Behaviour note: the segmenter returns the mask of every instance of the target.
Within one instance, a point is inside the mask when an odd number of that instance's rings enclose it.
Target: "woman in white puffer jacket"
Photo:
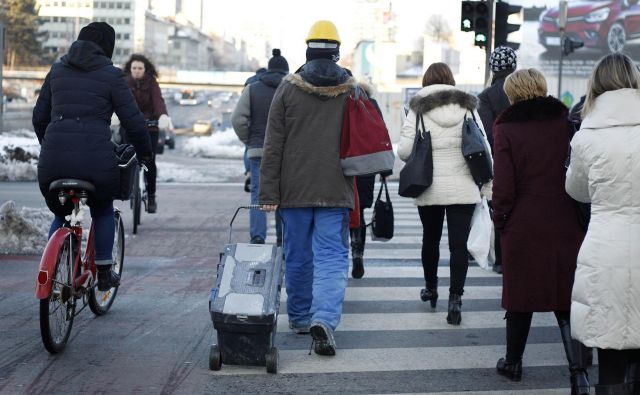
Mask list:
[[[640,360],[640,91],[640,74],[634,62],[624,54],[616,53],[602,58],[596,66],[590,79],[581,128],[571,142],[572,154],[566,180],[566,190],[575,200],[591,203],[591,218],[586,236],[579,252],[572,295],[571,314],[572,336],[587,346],[598,348],[599,371],[599,384],[596,388],[596,394],[634,394],[640,392],[640,383],[625,383],[625,372],[637,377],[636,372],[626,372],[629,366],[637,367]]]
[[[406,161],[411,154],[416,131],[416,120],[422,116],[426,130],[431,134],[433,165],[433,184],[415,200],[423,227],[423,242],[421,255],[426,287],[421,290],[420,296],[423,301],[429,301],[434,309],[438,296],[437,288],[438,276],[439,248],[445,212],[447,216],[450,258],[451,281],[449,291],[449,300],[447,322],[453,325],[459,325],[461,321],[461,302],[468,266],[468,256],[467,243],[475,205],[481,201],[481,192],[474,182],[461,150],[462,136],[462,128],[465,115],[470,118],[474,115],[480,128],[485,131],[476,110],[477,98],[456,88],[452,72],[445,63],[434,63],[426,71],[423,78],[423,88],[411,99],[409,112],[402,128],[398,151],[399,158]],[[492,183],[483,185],[482,192],[490,198]],[[490,149],[485,135],[485,145]]]

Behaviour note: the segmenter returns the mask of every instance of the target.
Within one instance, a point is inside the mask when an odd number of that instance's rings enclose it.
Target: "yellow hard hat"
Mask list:
[[[334,41],[340,44],[341,42],[336,28],[334,24],[327,20],[321,20],[314,23],[310,29],[307,37],[306,42],[317,40],[325,40]]]

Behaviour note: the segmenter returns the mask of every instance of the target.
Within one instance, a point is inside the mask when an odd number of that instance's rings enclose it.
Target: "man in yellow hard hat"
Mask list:
[[[306,63],[296,73],[287,75],[277,89],[270,108],[260,174],[259,201],[264,210],[271,211],[280,208],[284,229],[284,249],[287,263],[286,270],[287,307],[290,328],[297,333],[312,333],[315,353],[323,355],[335,355],[336,346],[333,334],[340,320],[348,276],[348,232],[349,212],[354,206],[353,178],[344,176],[340,162],[339,147],[345,101],[355,81],[344,68],[338,66],[340,39],[333,23],[319,20],[311,28],[307,38]]]

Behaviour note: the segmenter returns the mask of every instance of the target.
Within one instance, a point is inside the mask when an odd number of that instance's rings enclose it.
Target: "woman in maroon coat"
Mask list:
[[[522,373],[522,360],[533,312],[555,312],[571,371],[572,394],[590,393],[585,369],[578,359],[579,346],[571,340],[569,318],[571,292],[578,253],[584,234],[579,224],[574,203],[565,191],[565,165],[569,141],[568,109],[556,99],[547,95],[547,86],[543,75],[535,69],[520,69],[506,78],[504,88],[511,104],[497,119],[494,126],[494,173],[493,196],[494,222],[502,237],[503,283],[502,307],[506,309],[507,331],[507,356],[498,360],[497,372],[513,380],[520,380]]]
[[[144,56],[139,54],[133,54],[125,65],[124,69],[127,81],[135,99],[139,109],[143,114],[146,121],[157,121],[157,126],[147,126],[150,136],[153,154],[152,159],[147,165],[148,170],[145,174],[148,204],[147,208],[149,213],[155,213],[157,209],[156,195],[156,183],[157,171],[155,161],[155,155],[158,144],[164,144],[164,142],[159,142],[159,129],[168,129],[172,128],[170,119],[167,114],[166,106],[157,80],[158,74],[152,62]]]

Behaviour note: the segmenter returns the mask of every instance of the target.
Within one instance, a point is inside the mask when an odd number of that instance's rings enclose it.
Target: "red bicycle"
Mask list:
[[[40,327],[42,340],[45,347],[52,355],[64,350],[72,328],[74,317],[88,305],[93,313],[99,316],[107,313],[116,296],[118,287],[114,287],[104,292],[97,290],[97,275],[92,225],[85,242],[83,235],[82,220],[86,203],[90,195],[95,192],[94,186],[87,181],[72,179],[63,179],[52,182],[49,191],[56,195],[63,206],[70,199],[74,206],[71,215],[67,216],[64,226],[56,230],[47,243],[42,257],[38,274],[35,294],[40,301]],[[113,270],[120,274],[122,273],[124,256],[124,229],[120,211],[115,209],[115,228],[113,254]],[[82,307],[77,309],[79,299]]]

